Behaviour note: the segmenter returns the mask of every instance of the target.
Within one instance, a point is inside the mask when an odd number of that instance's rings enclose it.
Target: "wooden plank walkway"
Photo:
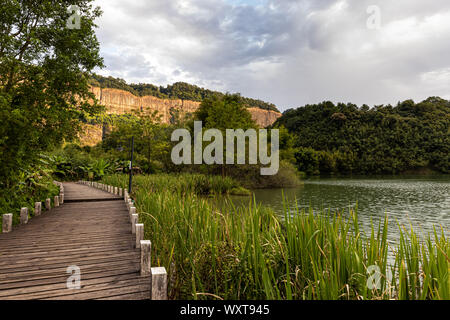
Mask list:
[[[64,183],[65,199],[62,206],[43,212],[41,216],[34,217],[26,224],[15,227],[11,233],[0,234],[0,300],[49,299],[53,300],[68,299],[150,299],[151,289],[151,277],[140,276],[140,249],[135,249],[135,235],[132,234],[128,211],[125,202],[117,196],[88,186],[74,183]],[[81,289],[67,289],[67,280],[72,275],[66,271],[69,266],[80,267]]]

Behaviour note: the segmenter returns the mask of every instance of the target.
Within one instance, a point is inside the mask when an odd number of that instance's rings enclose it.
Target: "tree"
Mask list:
[[[258,127],[252,118],[251,115],[242,102],[241,97],[236,94],[234,95],[226,95],[222,97],[215,96],[204,100],[201,104],[199,109],[194,113],[194,119],[198,121],[202,121],[203,127],[205,129],[212,128],[220,130],[224,138],[226,135],[226,129],[241,129],[245,130],[253,128],[254,129]],[[225,163],[221,165],[222,176],[225,176]],[[225,144],[223,144],[224,148],[225,149]],[[225,150],[223,154],[225,155]]]
[[[41,1],[25,0],[2,0],[0,11],[0,174],[0,181],[10,186],[16,172],[32,164],[37,159],[37,154],[76,136],[80,127],[79,116],[83,113],[94,114],[99,108],[95,102],[95,96],[89,92],[88,79],[94,67],[103,67],[102,59],[99,55],[99,44],[94,31],[94,20],[102,14],[99,8],[93,8],[90,0],[75,0],[65,1],[45,0]],[[74,14],[68,10],[70,5],[78,6],[81,18],[80,29],[67,28],[67,20]]]
[[[450,102],[438,97],[431,97],[419,103],[409,100],[399,102],[397,106],[383,105],[369,109],[367,104],[358,109],[355,105],[339,103],[335,106],[331,101],[287,111],[275,122],[274,127],[284,126],[295,138],[294,147],[302,149],[296,154],[297,167],[308,174],[331,173],[356,173],[360,174],[397,173],[423,169],[449,173],[450,119]]]
[[[131,138],[134,137],[134,144],[135,158],[138,164],[144,172],[150,173],[155,171],[153,166],[165,167],[169,166],[170,160],[170,126],[166,124],[161,124],[161,117],[157,111],[150,112],[136,111],[132,114],[128,114],[114,117],[110,123],[112,127],[112,131],[103,142],[103,147],[110,150],[114,149],[123,151],[120,152],[122,159],[129,159]]]
[[[236,129],[238,128],[243,129],[256,128],[257,126],[253,120],[251,115],[242,102],[239,95],[235,94],[236,95],[226,95],[222,97],[214,97],[206,99],[202,102],[199,108],[195,113],[194,118],[199,121],[203,121],[203,128],[213,128],[221,130],[225,137],[225,129]]]

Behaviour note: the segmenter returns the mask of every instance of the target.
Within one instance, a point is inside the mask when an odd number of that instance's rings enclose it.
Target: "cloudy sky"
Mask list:
[[[99,28],[97,32],[106,66],[99,74],[121,77],[129,82],[141,82],[165,85],[178,81],[184,81],[211,89],[226,92],[239,92],[243,95],[273,102],[281,110],[326,100],[374,105],[392,103],[411,98],[418,102],[432,95],[450,99],[450,0],[204,0],[96,0],[104,12],[98,22]]]

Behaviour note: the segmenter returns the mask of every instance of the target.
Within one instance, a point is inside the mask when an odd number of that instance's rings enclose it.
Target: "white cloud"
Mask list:
[[[105,12],[99,23],[98,35],[107,67],[102,73],[121,77],[131,82],[147,82],[163,85],[177,81],[186,81],[212,89],[233,92],[273,102],[283,109],[326,100],[373,104],[395,103],[400,100],[409,99],[421,100],[433,95],[450,96],[449,78],[450,62],[448,58],[450,51],[450,2],[446,0],[423,1],[415,0],[338,0],[148,0],[125,1],[113,0],[96,0]],[[379,5],[381,12],[381,30],[369,30],[366,26],[368,15],[366,10],[369,5]]]

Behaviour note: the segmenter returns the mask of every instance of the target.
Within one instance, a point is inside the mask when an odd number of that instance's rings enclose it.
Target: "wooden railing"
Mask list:
[[[151,300],[167,300],[167,270],[163,267],[151,267],[151,240],[144,240],[144,224],[139,222],[139,215],[136,211],[135,203],[126,190],[122,188],[91,181],[79,181],[79,183],[99,189],[123,197],[129,213],[129,217],[131,224],[131,230],[135,237],[135,248],[139,248],[141,253],[140,266],[140,272],[141,276],[151,276]]]
[[[13,213],[2,214],[2,232],[7,233],[11,232],[13,227]],[[64,203],[64,187],[62,183],[57,181],[52,182],[58,186],[59,186],[59,195],[54,197],[53,201],[54,207],[58,207]],[[45,201],[35,202],[34,211],[34,216],[40,216],[42,213],[42,204],[45,203],[45,210],[48,211],[51,209],[51,199],[47,198]],[[29,220],[30,216],[30,211],[28,207],[23,207],[20,211],[20,224],[27,224]]]

